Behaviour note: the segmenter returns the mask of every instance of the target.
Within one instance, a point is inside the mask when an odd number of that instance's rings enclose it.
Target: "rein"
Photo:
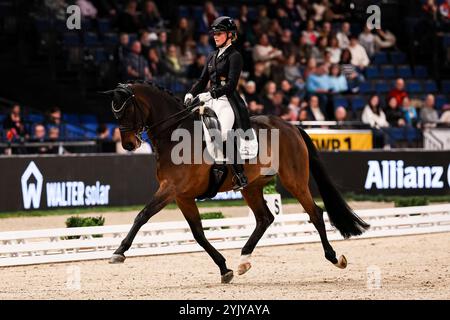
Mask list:
[[[171,120],[175,118],[175,120],[161,129],[157,132],[152,134],[155,137],[166,130],[184,120],[190,116],[197,109],[204,104],[204,102],[200,102],[197,97],[190,105],[166,118],[150,126],[144,125],[141,126],[140,130],[136,130],[135,126],[129,126],[119,125],[119,130],[122,132],[126,132],[135,130],[140,131],[135,134],[142,143],[142,133],[145,131],[150,131],[165,124]],[[113,102],[111,103],[114,116],[119,120],[122,116],[130,100],[135,108],[141,112],[138,113],[142,114],[141,109],[139,103],[135,100],[135,95],[131,87],[127,84],[120,84],[116,90],[120,90],[125,92],[130,96],[124,101],[120,107],[116,109]],[[137,112],[135,112],[135,125],[137,122]],[[183,117],[176,118],[181,115]],[[140,118],[142,119],[142,115]]]

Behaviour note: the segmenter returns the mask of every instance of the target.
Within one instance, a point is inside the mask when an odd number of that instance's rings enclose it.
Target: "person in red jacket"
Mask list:
[[[400,79],[397,79],[395,84],[395,88],[393,89],[389,92],[387,100],[388,100],[389,102],[390,98],[395,97],[397,101],[397,105],[401,105],[405,97],[408,97],[408,94],[405,89],[405,83],[403,79],[402,78],[398,78]]]

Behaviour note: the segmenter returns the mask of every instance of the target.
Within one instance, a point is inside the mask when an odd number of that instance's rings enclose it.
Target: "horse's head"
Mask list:
[[[122,147],[126,150],[131,151],[140,147],[141,143],[140,135],[145,129],[148,116],[148,111],[140,104],[136,89],[132,84],[120,84],[113,90],[102,92],[102,94],[106,94],[112,98],[111,106],[114,117],[118,120],[120,130]]]

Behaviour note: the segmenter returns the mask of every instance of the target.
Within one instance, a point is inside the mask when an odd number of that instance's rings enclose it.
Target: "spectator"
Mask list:
[[[263,5],[260,5],[258,8],[258,15],[256,20],[260,23],[261,30],[263,33],[267,33],[270,25],[270,19],[267,15],[267,7]]]
[[[97,16],[97,10],[95,6],[93,5],[91,1],[87,0],[77,0],[76,3],[79,7],[80,8],[81,16],[84,18],[88,18],[95,19]]]
[[[368,104],[364,108],[361,119],[363,123],[369,124],[373,128],[380,129],[378,128],[389,127],[389,124],[386,119],[386,116],[382,109],[380,105],[380,100],[377,95],[373,95],[370,99]]]
[[[319,98],[315,95],[314,95],[310,97],[309,103],[307,108],[308,114],[308,119],[310,119],[314,121],[325,121],[325,116],[320,107],[319,102]]]
[[[318,94],[324,94],[328,93],[330,88],[329,79],[327,72],[324,67],[324,65],[319,65],[316,69],[314,73],[310,74],[306,82],[306,88],[309,93]]]
[[[188,38],[182,44],[180,48],[179,55],[179,59],[183,72],[193,63],[196,55],[195,52],[195,48],[196,44],[193,38]]]
[[[341,122],[346,121],[347,121],[347,112],[344,106],[338,106],[335,110],[334,115],[335,121]]]
[[[249,117],[250,116],[255,116],[264,114],[264,106],[261,104],[259,104],[255,101],[250,101],[248,104]]]
[[[52,125],[49,129],[48,135],[48,139],[52,141],[58,141],[60,138],[60,132],[59,127],[53,126]]]
[[[346,22],[344,22],[341,27],[341,31],[337,33],[336,37],[337,37],[339,45],[339,46],[341,49],[345,49],[349,47],[350,43],[349,36],[350,38],[350,23]]]
[[[208,32],[209,27],[213,22],[219,15],[215,8],[213,3],[210,1],[206,1],[204,5],[204,12],[200,21],[199,22],[199,32]]]
[[[428,94],[426,97],[424,105],[421,109],[420,112],[420,116],[421,122],[425,125],[432,125],[439,121],[439,119],[438,114],[435,108],[435,98],[433,94]]]
[[[341,72],[340,66],[336,64],[335,64],[331,66],[329,78],[329,88],[332,93],[342,93],[348,91],[348,86],[346,78]]]
[[[93,2],[98,11],[98,17],[102,17],[113,18],[116,16],[117,12],[117,7],[115,1],[111,0],[93,0]]]
[[[16,104],[17,105],[13,105],[9,114],[4,120],[3,124],[3,128],[6,133],[7,140],[11,141],[17,139],[23,139],[28,138],[28,133],[24,124],[21,117],[21,110],[20,106]]]
[[[450,124],[450,104],[446,104],[442,109],[443,112],[439,120],[441,122],[446,124]]]
[[[256,103],[260,103],[260,99],[256,91],[256,85],[254,81],[249,81],[245,84],[244,91],[244,95],[243,93],[246,102],[247,102],[248,105],[251,101],[255,101]]]
[[[418,121],[418,117],[417,112],[414,106],[413,107],[410,100],[407,96],[403,98],[402,105],[402,112],[403,110],[405,120],[407,125],[415,127]]]
[[[296,45],[293,43],[292,38],[292,32],[288,29],[284,29],[278,47],[282,52],[284,57],[286,57],[292,54],[295,54],[297,51]]]
[[[143,11],[140,21],[142,27],[148,30],[154,29],[155,28],[159,28],[163,27],[163,20],[160,15],[158,8],[155,3],[154,1],[148,0],[144,2]]]
[[[284,78],[291,83],[292,83],[301,91],[304,87],[304,83],[300,69],[297,63],[296,62],[296,58],[294,54],[291,54],[287,59],[286,63],[284,67]]]
[[[376,29],[377,35],[376,33],[375,38],[376,50],[378,51],[382,49],[388,49],[393,48],[396,44],[396,39],[395,35],[391,32],[387,30],[384,30],[380,28],[381,29]]]
[[[296,96],[292,96],[294,97],[291,97],[288,106],[288,108],[290,111],[291,118],[288,120],[292,121],[296,121],[298,119],[300,111],[302,107],[301,101],[300,97]]]
[[[131,48],[131,51],[127,57],[125,64],[125,67],[128,80],[137,80],[139,79],[150,80],[152,76],[150,72],[147,60],[141,55],[141,43],[138,41],[134,41]]]
[[[370,30],[367,25],[365,25],[364,30],[359,36],[359,42],[366,52],[369,57],[373,57],[375,53],[376,47],[375,37]]]
[[[356,66],[361,70],[363,70],[370,64],[370,60],[367,54],[365,48],[360,45],[358,40],[356,37],[352,36],[350,40],[350,44],[348,48],[350,50],[352,57],[351,63]]]
[[[192,39],[193,37],[193,32],[190,26],[187,18],[183,17],[179,19],[178,24],[174,26],[173,30],[171,32],[171,43],[175,44],[180,47],[187,41]]]
[[[299,37],[299,41],[298,45],[297,60],[303,65],[307,64],[308,59],[311,57],[312,46],[307,44],[307,38],[305,37]]]
[[[261,92],[268,81],[269,79],[264,72],[265,72],[265,64],[262,62],[256,62],[254,66],[253,75],[250,76],[249,80],[251,80],[255,82],[257,92]]]
[[[327,38],[329,40],[331,39],[333,35],[332,32],[332,26],[330,22],[324,22],[322,26],[322,28],[319,36]]]
[[[155,77],[159,77],[165,75],[165,71],[163,62],[162,62],[160,56],[159,58],[158,52],[156,48],[150,48],[148,52],[148,60],[149,70],[152,76]]]
[[[63,124],[62,117],[62,113],[60,108],[56,106],[54,106],[47,111],[46,114],[45,126],[46,126],[48,133],[51,127],[55,127],[60,128],[60,132],[65,132],[65,127]]]
[[[281,57],[282,57],[282,52],[271,45],[268,38],[267,34],[262,34],[257,45],[253,49],[253,58],[255,62],[264,62],[265,72],[266,75],[269,75],[271,66],[273,63],[273,61]]]
[[[306,28],[307,29],[302,32],[302,37],[307,45],[314,46],[318,40],[319,34],[316,30],[315,32],[315,24],[313,20],[308,20]]]
[[[450,0],[444,0],[439,7],[439,11],[440,15],[444,22],[448,23],[450,20]]]
[[[336,37],[332,37],[330,40],[330,45],[327,49],[327,51],[331,53],[331,63],[336,64],[337,64],[340,62],[342,50],[339,46],[339,43]]]
[[[325,53],[328,46],[328,42],[327,38],[323,37],[319,37],[317,41],[317,45],[313,47],[311,51],[310,57],[314,58],[317,62],[317,63],[322,64],[325,62]]]
[[[278,20],[277,19],[273,19],[270,24],[269,29],[267,33],[268,39],[269,37],[269,42],[274,43],[281,37],[283,30]],[[260,33],[260,35],[261,37],[262,33]]]
[[[359,88],[359,84],[360,82],[364,81],[364,77],[359,73],[356,67],[351,62],[352,57],[351,53],[349,49],[344,49],[341,55],[341,59],[340,63],[342,74],[346,77],[349,89],[353,92],[357,91]]]
[[[324,16],[329,7],[329,4],[327,0],[319,0],[321,1],[314,2],[312,5],[313,10],[314,12],[314,16],[313,18],[315,22],[320,22],[324,20]]]
[[[197,54],[203,55],[207,57],[210,53],[214,51],[214,49],[209,42],[209,38],[208,34],[204,33],[203,33],[201,34],[200,35],[199,40],[197,44],[196,49]]]
[[[102,140],[106,140],[110,139],[111,133],[107,125],[103,123],[101,125],[100,123],[96,130],[97,138],[97,139]]]
[[[158,56],[161,57],[165,57],[167,54],[169,43],[168,45],[167,36],[167,32],[163,31],[162,31],[158,33],[158,38],[153,45],[157,50],[158,52]]]
[[[382,109],[380,105],[380,101],[379,96],[375,95],[370,98],[368,105],[366,105],[363,111],[361,119],[363,123],[369,124],[372,128],[373,138],[373,144],[375,148],[383,148],[384,144],[385,137],[382,128],[386,128],[390,126],[386,119],[386,116]]]
[[[261,98],[261,101],[264,106],[264,114],[274,114],[274,108],[272,99],[277,90],[276,84],[272,81],[268,81],[265,86],[264,88],[264,92]]]
[[[300,14],[294,0],[286,0],[285,3],[285,12],[287,13],[292,26],[292,30],[298,30],[301,24],[302,19],[301,18]]]
[[[150,33],[149,32],[144,30],[142,32],[139,40],[141,44],[141,55],[145,57],[148,57],[148,52],[151,46],[150,39]]]
[[[388,95],[388,99],[392,98],[390,97],[395,97],[397,101],[397,104],[400,105],[402,104],[404,98],[408,96],[407,92],[405,90],[405,83],[403,79],[402,78],[398,78],[395,83],[395,88],[394,88],[390,91]]]
[[[119,44],[115,51],[116,60],[119,65],[123,65],[124,62],[129,53],[129,35],[126,33],[120,33],[119,38]]]
[[[333,21],[342,21],[346,19],[350,14],[348,8],[344,2],[343,0],[334,0],[334,2],[331,7],[331,11],[333,12]]]
[[[401,110],[396,98],[392,97],[388,99],[388,106],[385,113],[386,114],[386,118],[391,127],[403,127],[407,124],[406,123],[403,112]]]
[[[140,23],[137,11],[137,1],[135,0],[128,0],[127,5],[126,3],[125,11],[120,14],[118,20],[118,26],[120,31],[123,32],[132,33],[136,33],[139,31],[140,27]]]
[[[191,64],[188,68],[187,73],[187,77],[191,79],[196,79],[200,78],[203,69],[206,63],[206,58],[205,56],[201,54],[197,54],[194,63]]]
[[[297,94],[297,92],[296,88],[292,86],[292,85],[288,80],[284,79],[283,81],[282,79],[280,86],[281,90],[283,93],[285,98],[284,103],[287,104],[288,104],[291,97]]]
[[[287,13],[282,7],[278,7],[276,13],[277,11],[277,15],[276,20],[277,20],[279,25],[282,30],[288,29],[292,30],[294,29],[293,24]]]
[[[284,95],[282,91],[276,91],[273,96],[272,99],[272,106],[273,108],[270,114],[277,115],[275,116],[280,116],[286,112],[287,108],[284,104]]]
[[[170,44],[168,48],[168,52],[164,59],[164,63],[165,69],[170,74],[176,76],[180,76],[184,73],[183,67],[181,63],[177,49],[177,48],[174,44]]]
[[[304,78],[307,80],[309,77],[309,75],[315,72],[317,68],[317,61],[314,59],[316,58],[309,58],[306,64],[306,68],[304,70]]]

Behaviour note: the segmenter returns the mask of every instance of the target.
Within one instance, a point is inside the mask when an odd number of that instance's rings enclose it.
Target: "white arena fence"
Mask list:
[[[131,225],[115,225],[111,226],[51,229],[4,232],[0,233],[0,266],[11,266],[100,259],[109,258],[130,229]],[[413,207],[360,210],[356,213],[371,225],[371,229],[358,238],[368,238],[446,232],[450,231],[450,204]],[[142,227],[126,256],[134,256],[194,252],[203,250],[195,241],[187,223],[183,220],[174,222],[148,223]],[[267,246],[316,242],[320,242],[319,236],[306,213],[300,214],[287,214],[276,216],[274,223],[267,231],[257,246]],[[229,249],[242,248],[256,225],[253,217],[206,220],[203,221],[206,236],[217,249]],[[339,232],[326,220],[327,233],[330,240],[343,240]]]

